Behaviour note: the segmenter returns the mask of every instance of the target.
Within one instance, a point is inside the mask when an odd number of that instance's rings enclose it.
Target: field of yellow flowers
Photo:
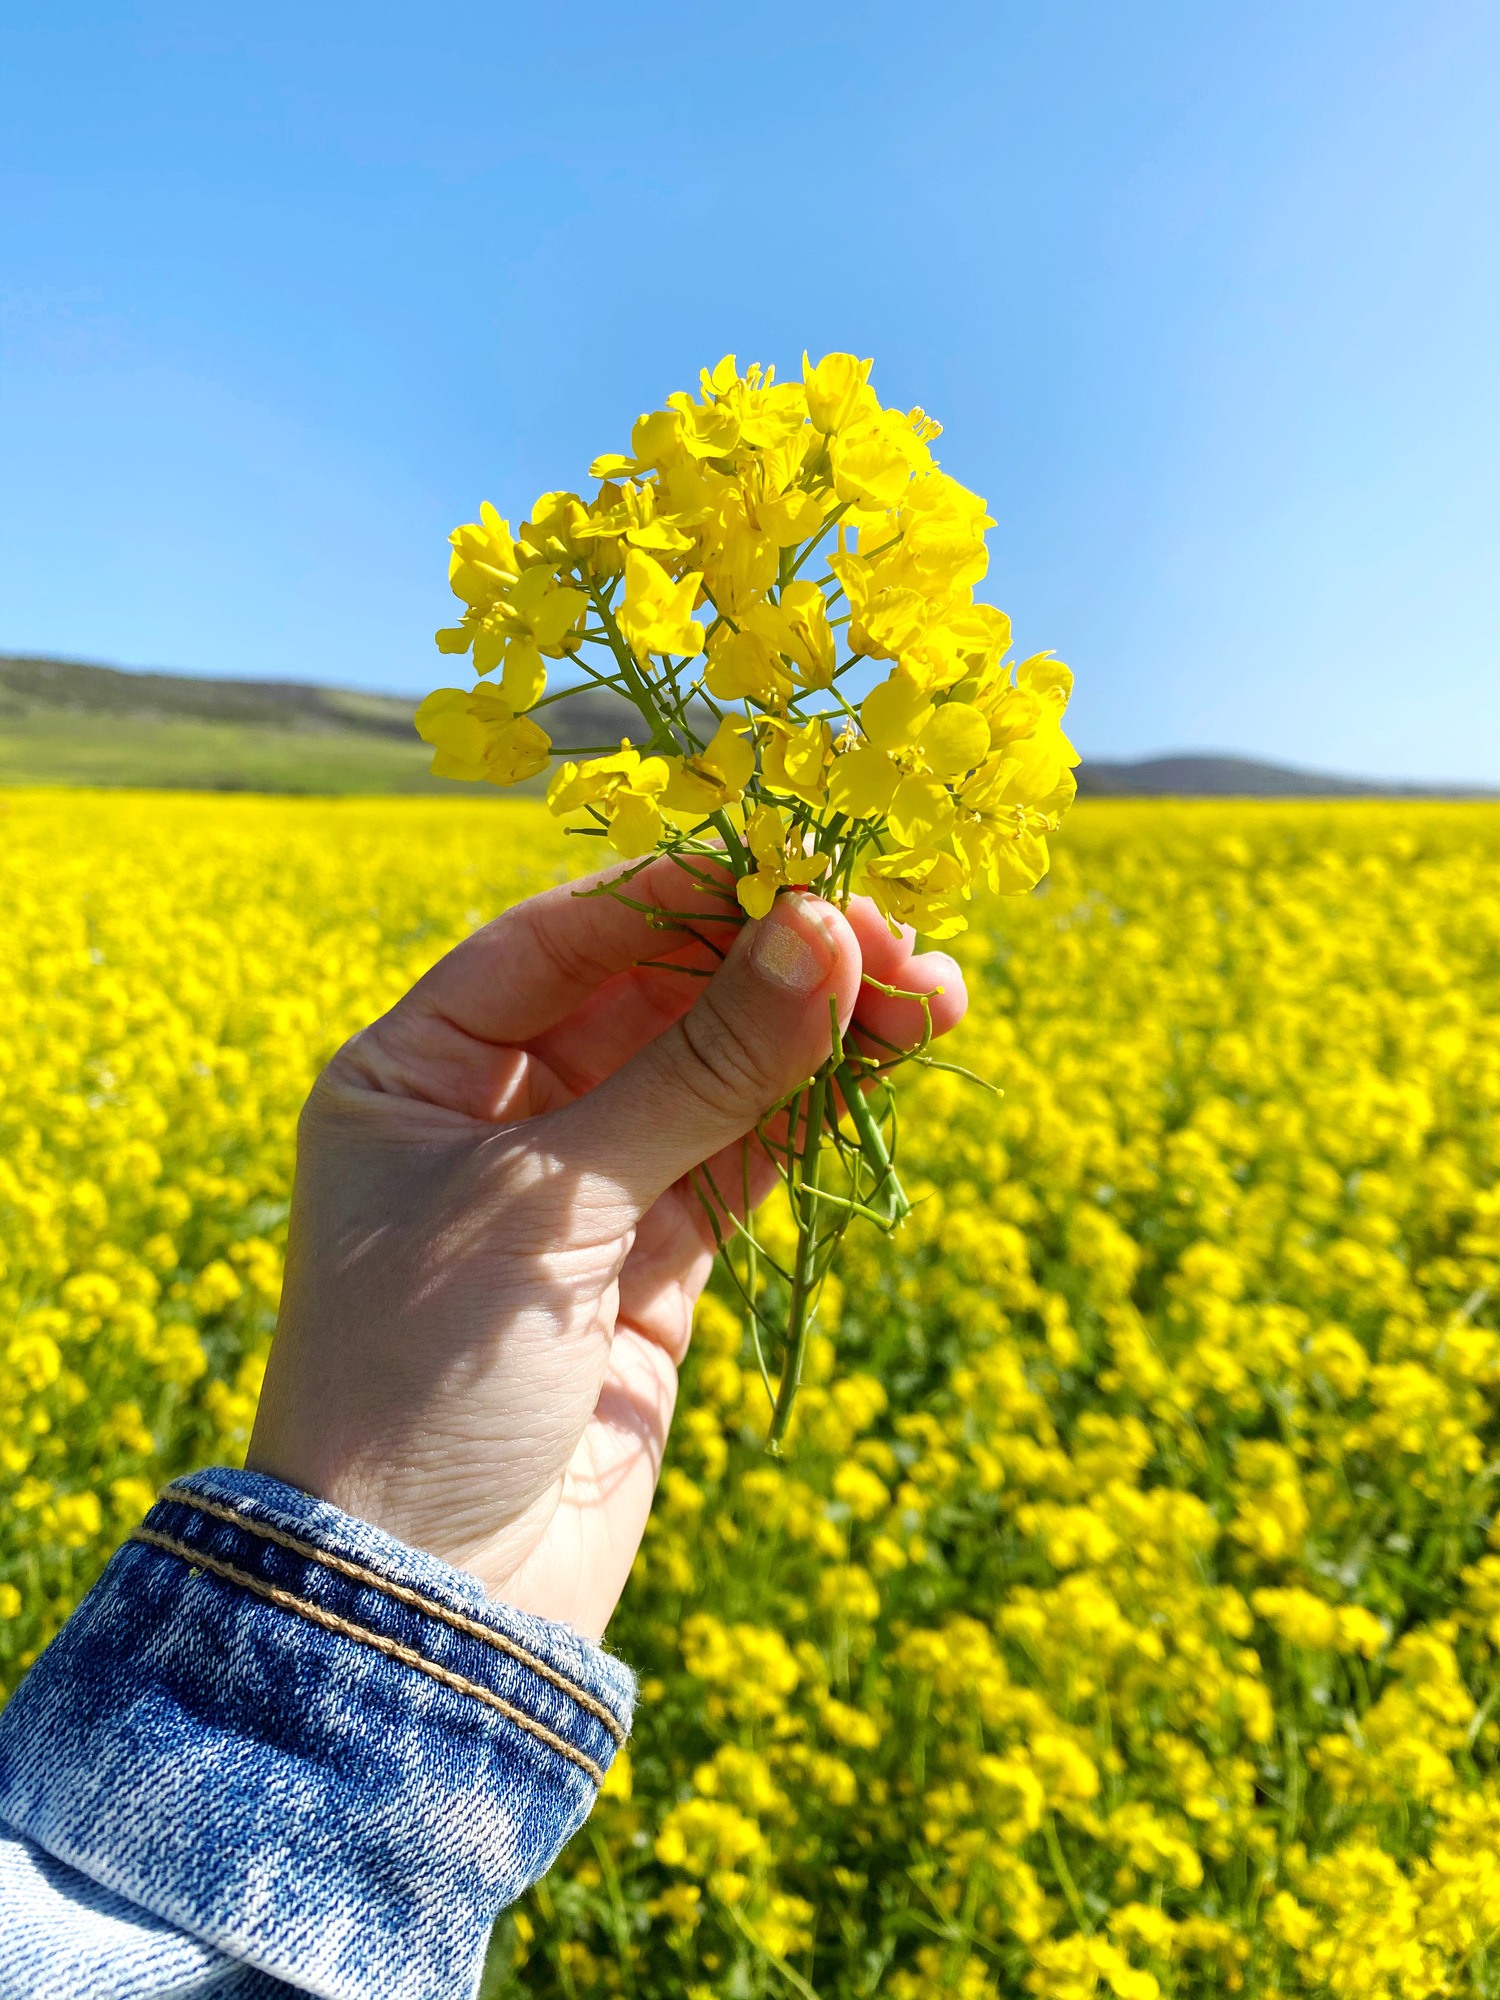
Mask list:
[[[1092,804],[1069,821],[1042,892],[981,907],[960,941],[978,1003],[957,1054],[1005,1087],[1000,1101],[941,1073],[908,1092],[902,1130],[916,1214],[894,1241],[853,1233],[783,1462],[763,1456],[764,1398],[727,1302],[706,1301],[657,1515],[612,1638],[645,1683],[636,1736],[590,1825],[496,1936],[487,1994],[646,2000],[1211,1995],[1500,1995],[1500,1533],[1489,1539],[1500,1434],[1500,812],[1487,807]],[[295,1112],[325,1054],[494,907],[567,873],[575,859],[538,806],[33,792],[0,801],[0,1672],[13,1683],[168,1476],[242,1451],[275,1311]]]

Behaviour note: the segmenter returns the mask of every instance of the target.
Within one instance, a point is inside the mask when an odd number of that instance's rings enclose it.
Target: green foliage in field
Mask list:
[[[943,1074],[907,1093],[902,1129],[917,1212],[895,1241],[850,1236],[784,1462],[761,1453],[767,1398],[727,1296],[704,1305],[654,1523],[611,1638],[644,1680],[636,1734],[587,1829],[499,1930],[487,1987],[494,2000],[809,2000],[1007,2000],[1291,1993],[1363,2000],[1500,1994],[1500,1537],[1492,1543],[1500,1416],[1500,813],[1483,806],[1097,806],[1070,820],[1044,894],[981,906],[959,947],[976,1001],[954,1053],[1005,1086],[1001,1101]],[[497,904],[557,878],[574,861],[536,806],[103,797],[53,791],[1,799],[0,922],[16,947],[0,964],[0,1668],[15,1677],[168,1475],[242,1450],[275,1311],[296,1108],[325,1053]]]

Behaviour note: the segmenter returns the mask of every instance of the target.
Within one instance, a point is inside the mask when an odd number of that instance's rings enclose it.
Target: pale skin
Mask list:
[[[476,1575],[492,1598],[600,1637],[624,1587],[650,1512],[697,1300],[713,1263],[713,1230],[688,1177],[705,1163],[725,1195],[742,1189],[747,1143],[753,1200],[773,1178],[753,1127],[830,1052],[830,999],[842,1025],[908,1047],[922,1034],[922,1007],[867,985],[864,977],[929,995],[934,1032],[947,1032],[964,1013],[963,978],[946,953],[919,953],[861,898],[843,912],[811,895],[782,896],[764,921],[737,929],[719,902],[662,859],[630,883],[636,901],[705,911],[693,943],[611,898],[560,887],[514,908],[451,951],[393,1009],[344,1046],[317,1081],[302,1115],[284,1300],[248,1462]]]

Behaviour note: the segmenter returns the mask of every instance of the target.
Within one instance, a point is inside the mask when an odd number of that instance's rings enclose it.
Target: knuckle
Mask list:
[[[748,1103],[757,1102],[767,1089],[764,1064],[720,1008],[711,993],[705,994],[699,1004],[677,1023],[684,1058],[678,1065],[682,1086],[714,1115],[737,1113]]]
[[[354,1034],[334,1055],[318,1080],[317,1090],[336,1097],[363,1090],[392,1095],[410,1094],[410,1077],[400,1049],[402,1023],[398,1009]]]
[[[508,951],[517,942],[540,958],[562,984],[586,989],[599,983],[603,970],[596,955],[568,929],[548,920],[554,914],[545,895],[524,902],[491,925],[496,941]],[[508,934],[514,926],[525,935],[518,940]]]

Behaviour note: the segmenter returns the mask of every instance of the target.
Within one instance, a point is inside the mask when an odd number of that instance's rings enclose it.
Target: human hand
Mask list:
[[[563,886],[517,906],[463,942],[327,1065],[302,1114],[283,1306],[247,1461],[477,1575],[491,1597],[600,1636],[624,1586],[649,1513],[694,1310],[715,1254],[712,1227],[686,1175],[707,1161],[719,1189],[741,1189],[744,1135],[829,1054],[831,998],[841,1026],[912,1047],[923,1029],[921,1006],[862,985],[863,976],[928,993],[935,1032],[947,1032],[965,1010],[962,975],[946,953],[916,953],[860,898],[844,913],[810,895],[782,896],[762,923],[745,923],[665,857],[633,878],[631,898],[657,908],[705,905],[692,942],[607,895],[579,895],[599,882]],[[752,1148],[751,1199],[768,1189],[774,1170]]]

